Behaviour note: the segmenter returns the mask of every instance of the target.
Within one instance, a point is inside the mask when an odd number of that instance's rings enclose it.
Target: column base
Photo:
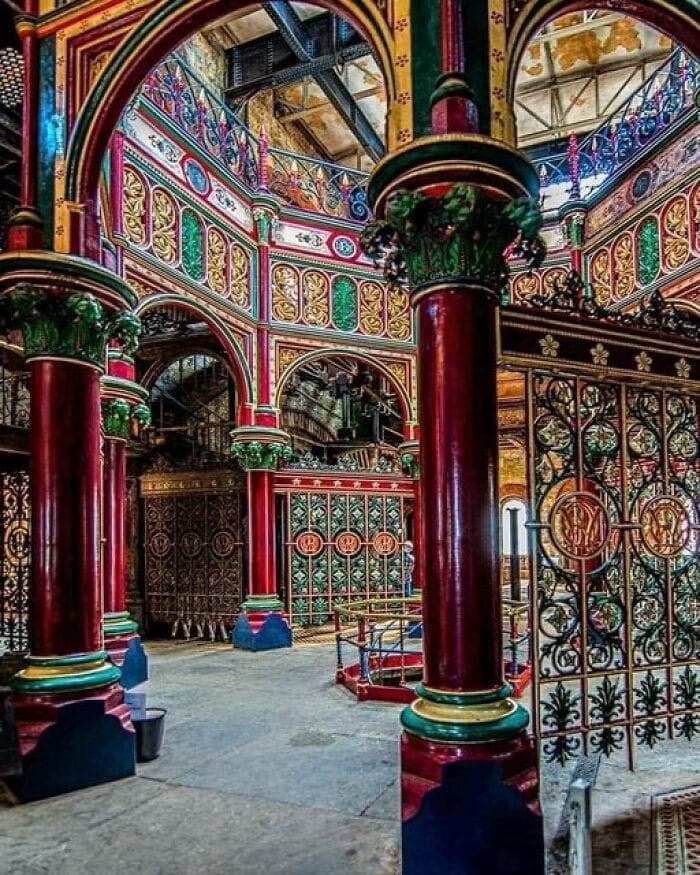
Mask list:
[[[275,597],[260,597],[252,596],[244,602],[232,633],[232,645],[237,648],[255,651],[292,647],[292,630],[284,613],[282,603]]]
[[[9,788],[21,802],[28,802],[69,792],[133,775],[136,769],[135,748],[135,735],[129,716],[129,710],[123,701],[123,690],[114,682],[106,688],[56,695],[37,693],[13,693],[10,698],[14,712],[22,765],[22,776],[6,779]]]
[[[148,658],[138,634],[132,633],[124,635],[116,635],[108,634],[105,626],[104,645],[111,663],[120,669],[121,673],[120,684],[126,691],[148,680]]]
[[[403,875],[481,875],[487,871],[496,875],[545,875],[543,824],[539,803],[537,757],[533,741],[524,731],[513,739],[482,743],[448,744],[421,738],[408,732],[402,733],[401,746],[402,837]]]

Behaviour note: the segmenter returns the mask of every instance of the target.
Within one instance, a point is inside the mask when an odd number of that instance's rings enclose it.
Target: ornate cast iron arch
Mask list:
[[[399,400],[405,429],[409,423],[414,422],[411,399],[392,373],[380,362],[367,355],[345,348],[326,348],[321,350],[315,350],[296,359],[281,373],[276,385],[274,405],[277,409],[281,409],[282,392],[291,375],[302,366],[313,361],[329,357],[342,356],[358,361],[375,369],[385,377],[395,391]]]
[[[134,24],[112,55],[94,84],[78,115],[69,141],[66,159],[66,200],[80,204],[90,203],[96,196],[101,164],[111,135],[121,113],[133,94],[155,64],[208,21],[213,21],[250,4],[249,0],[165,0]],[[319,4],[347,17],[367,39],[375,51],[385,79],[388,108],[392,105],[396,92],[393,58],[393,35],[377,4],[368,0],[319,0]],[[76,250],[77,241],[71,240],[71,249]]]
[[[508,36],[507,53],[507,100],[510,107],[514,104],[516,78],[519,62],[530,41],[538,30],[548,22],[559,16],[584,10],[613,9],[623,12],[661,31],[696,56],[700,56],[700,3],[696,0],[627,0],[622,4],[612,3],[607,0],[531,0],[526,3],[517,3],[522,8],[514,15]]]
[[[136,314],[140,316],[152,309],[162,306],[177,306],[187,312],[197,315],[211,330],[223,349],[225,356],[222,360],[229,368],[236,383],[239,410],[254,402],[253,380],[248,363],[237,341],[223,321],[190,298],[175,294],[164,293],[141,300],[136,309]]]

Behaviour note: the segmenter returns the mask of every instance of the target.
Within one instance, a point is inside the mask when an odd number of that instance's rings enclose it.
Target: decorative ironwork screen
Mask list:
[[[651,748],[663,739],[682,736],[690,740],[700,732],[700,558],[698,554],[700,481],[697,398],[683,391],[577,377],[559,376],[529,370],[528,387],[533,581],[533,649],[537,663],[534,694],[539,707],[538,730],[545,759],[563,764],[580,753],[601,752],[608,757],[625,758],[632,769],[639,747]]]
[[[0,651],[6,649],[12,652],[28,650],[28,615],[29,577],[31,564],[30,549],[30,523],[29,476],[27,472],[19,471],[11,473],[0,473],[0,505],[2,509],[1,530],[2,549],[0,553]]]
[[[140,480],[145,509],[145,592],[147,624],[151,629],[159,624],[169,624],[172,635],[182,634],[186,637],[227,638],[240,605],[243,573],[243,530],[242,521],[245,496],[240,473],[199,471],[173,474],[144,475]]]
[[[404,525],[407,498],[404,494],[379,491],[306,491],[299,487],[286,493],[286,576],[287,608],[294,624],[303,626],[318,625],[331,621],[333,605],[355,599],[384,598],[403,594],[403,559]]]

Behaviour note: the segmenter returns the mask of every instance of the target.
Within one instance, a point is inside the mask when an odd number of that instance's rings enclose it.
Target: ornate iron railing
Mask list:
[[[288,204],[300,209],[361,222],[371,217],[366,195],[367,173],[341,165],[269,147],[264,131],[254,134],[218,96],[198,79],[195,71],[177,54],[171,54],[153,70],[144,84],[141,95],[165,113],[188,137],[252,190],[268,189]],[[553,156],[535,160],[543,190],[567,186],[570,197],[589,196],[612,175],[626,165],[655,139],[694,109],[694,96],[700,85],[700,63],[679,48],[598,128],[579,141],[572,135],[568,149]]]
[[[195,143],[252,190],[268,189],[293,207],[364,223],[370,217],[366,194],[367,173],[347,167],[269,147],[264,131],[254,134],[218,96],[198,79],[195,71],[177,54],[172,54],[151,71],[140,94],[163,112]]]
[[[588,196],[612,175],[626,165],[658,136],[666,131],[689,112],[694,111],[695,94],[700,85],[700,63],[679,48],[597,129],[578,141],[572,136],[567,150],[553,156],[535,161],[542,189],[568,184],[570,197]]]

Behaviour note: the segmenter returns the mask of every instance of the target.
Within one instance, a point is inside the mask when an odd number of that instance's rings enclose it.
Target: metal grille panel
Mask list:
[[[2,551],[0,555],[0,639],[3,647],[13,652],[28,650],[28,629],[29,579],[31,563],[30,544],[30,509],[29,476],[27,472],[0,473],[0,505],[2,509]]]
[[[333,604],[354,599],[381,598],[403,594],[402,567],[404,533],[405,499],[402,495],[375,493],[359,493],[303,492],[287,492],[287,533],[286,540],[288,609],[294,625],[320,625],[331,620]]]
[[[216,491],[206,491],[207,484],[218,485],[217,475],[196,475],[183,474],[164,478],[144,477],[141,482],[145,500],[145,586],[147,618],[150,626],[159,623],[176,624],[180,621],[190,628],[220,628],[221,621],[229,629],[239,609],[243,574],[243,538],[242,519],[245,495],[240,485]],[[228,473],[221,480],[231,487],[232,474]]]
[[[582,753],[601,753],[607,757],[624,757],[633,769],[638,748],[651,748],[664,739],[681,736],[691,739],[700,732],[700,557],[698,553],[700,478],[697,398],[677,391],[530,372],[528,388],[532,522],[534,648],[537,658],[535,694],[539,707],[538,729],[545,759],[564,763]]]

